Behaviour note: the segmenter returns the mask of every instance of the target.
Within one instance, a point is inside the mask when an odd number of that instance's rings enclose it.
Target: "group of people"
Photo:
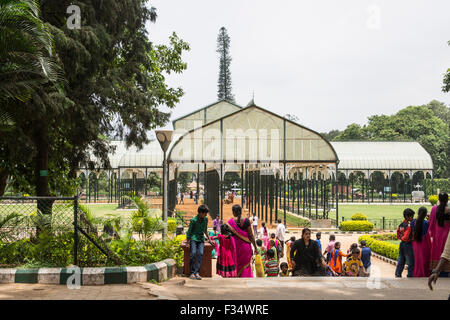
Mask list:
[[[242,218],[242,207],[237,204],[232,207],[233,216],[225,224],[217,217],[213,222],[213,232],[207,232],[208,219],[206,216],[210,209],[205,205],[198,206],[198,215],[191,220],[187,234],[187,244],[191,246],[190,257],[191,279],[201,279],[199,274],[205,237],[215,248],[213,254],[217,259],[217,273],[223,277],[254,277],[254,271],[257,277],[292,276],[369,276],[371,265],[371,249],[367,247],[365,241],[361,241],[360,245],[353,243],[347,251],[343,251],[335,235],[330,235],[329,241],[324,251],[321,242],[321,233],[317,231],[315,240],[311,239],[311,229],[304,228],[300,239],[291,238],[285,242],[285,227],[279,219],[276,231],[270,235],[264,221],[258,231],[258,219],[255,214],[252,218]],[[427,209],[423,207],[418,210],[418,217],[414,220],[414,210],[404,209],[404,220],[397,230],[397,236],[401,241],[399,249],[399,258],[395,275],[400,278],[406,262],[408,266],[408,277],[416,276],[421,277],[433,276],[432,281],[437,280],[435,275],[448,276],[448,260],[441,260],[450,226],[447,194],[443,193],[439,195],[439,205],[433,207],[427,222]],[[286,251],[287,262],[279,262],[284,257]]]
[[[412,209],[408,208],[403,211],[404,220],[399,226],[397,230],[397,238],[400,240],[398,261],[395,273],[395,277],[401,277],[403,271],[405,267],[405,262],[408,266],[407,271],[407,277],[428,277],[433,273],[438,273],[437,266],[443,253],[450,229],[450,215],[448,205],[448,193],[439,193],[439,204],[431,209],[429,216],[426,208],[422,207],[418,209],[417,218],[414,219],[415,213]],[[449,266],[444,265],[440,271],[441,276],[448,277],[449,273]]]
[[[341,249],[341,243],[336,241],[335,235],[330,235],[329,243],[322,254],[321,233],[316,233],[316,240],[311,240],[311,230],[307,228],[303,228],[300,240],[292,236],[286,243],[286,252],[287,262],[280,263],[280,257],[283,257],[283,247],[277,244],[274,233],[271,237],[269,241],[269,246],[264,246],[261,239],[257,240],[258,251],[255,260],[255,268],[257,277],[289,276],[368,276],[370,272],[371,258],[371,251],[363,240],[361,243],[361,249],[359,249],[357,243],[353,244],[345,254]],[[344,263],[343,257],[347,257]]]
[[[285,243],[285,227],[279,219],[275,233],[268,234],[268,229],[263,221],[258,232],[257,227],[257,217],[255,216],[251,219],[242,217],[242,209],[239,204],[232,207],[233,217],[224,224],[218,217],[213,220],[213,231],[207,232],[209,208],[205,205],[200,205],[198,209],[198,214],[191,221],[186,236],[186,243],[190,248],[190,279],[201,279],[200,270],[205,238],[214,248],[213,255],[217,260],[216,269],[218,274],[224,277],[254,277],[253,268],[257,277],[322,275],[337,276],[343,275],[354,276],[366,275],[370,267],[370,249],[363,243],[360,251],[355,243],[345,255],[340,249],[340,243],[335,241],[335,236],[331,235],[327,248],[323,254],[320,240],[321,236],[320,232],[316,234],[316,241],[311,240],[311,231],[307,228],[303,229],[301,239],[297,240],[293,236]],[[287,262],[279,262],[286,252]],[[342,262],[342,257],[348,257],[347,261]]]

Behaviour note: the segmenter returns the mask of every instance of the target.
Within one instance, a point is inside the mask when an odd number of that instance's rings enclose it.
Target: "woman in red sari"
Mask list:
[[[235,239],[236,253],[237,277],[253,277],[251,260],[253,256],[252,243],[256,253],[257,251],[256,242],[253,233],[252,227],[250,222],[248,218],[242,219],[241,217],[242,213],[242,209],[240,205],[235,205],[232,207],[233,217],[227,223],[233,235],[234,241]]]
[[[413,231],[413,239],[412,243],[414,252],[414,266],[413,277],[428,277],[430,274],[430,266],[431,244],[430,238],[428,232],[428,221],[425,219],[427,215],[427,209],[424,207],[420,207],[418,210],[418,218],[411,223]]]
[[[429,226],[428,232],[431,239],[431,269],[435,268],[439,262],[442,253],[444,249],[445,243],[450,230],[450,216],[449,209],[447,205],[448,201],[448,193],[439,193],[439,205],[433,207],[430,213]],[[449,277],[449,268],[447,268],[441,272],[441,277]]]

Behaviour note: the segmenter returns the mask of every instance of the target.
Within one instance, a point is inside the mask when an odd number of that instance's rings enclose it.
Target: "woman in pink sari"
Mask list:
[[[418,210],[418,218],[411,223],[411,226],[413,230],[413,239],[412,243],[414,252],[414,264],[413,277],[427,277],[431,274],[430,267],[431,245],[430,238],[428,232],[428,221],[425,219],[427,215],[427,209],[424,207],[420,207]]]
[[[254,237],[253,232],[250,221],[247,218],[243,219],[241,217],[242,213],[242,209],[240,205],[234,205],[232,208],[234,218],[231,218],[227,223],[233,235],[235,241],[236,253],[237,277],[253,277],[252,268],[252,263],[251,265],[253,254],[252,243],[256,253],[257,251],[256,242]]]
[[[430,213],[429,226],[428,232],[431,239],[431,269],[435,269],[439,261],[442,253],[444,249],[445,243],[450,230],[450,217],[449,208],[447,207],[448,199],[448,193],[439,193],[439,205],[433,207]],[[448,277],[450,269],[449,271],[448,268],[441,272],[441,276]]]

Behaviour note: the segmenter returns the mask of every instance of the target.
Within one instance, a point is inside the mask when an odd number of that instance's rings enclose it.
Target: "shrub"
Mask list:
[[[345,221],[341,222],[340,227],[339,225],[340,230],[347,231],[372,231],[374,227],[374,224],[368,221],[362,220],[353,220],[349,221]]]
[[[374,252],[389,258],[396,260],[398,260],[399,249],[398,245],[393,244],[385,241],[378,240],[376,239],[380,236],[388,236],[392,237],[392,235],[364,235],[359,237],[358,241],[359,243],[363,240],[367,241],[366,242],[367,247],[368,247]],[[377,237],[374,236],[379,236]]]
[[[362,213],[356,213],[352,215],[351,220],[357,221],[360,220],[367,220],[367,216]]]
[[[437,204],[438,200],[438,195],[430,195],[428,198],[428,200],[433,206]]]
[[[174,218],[168,218],[168,232],[170,233],[174,233],[176,231],[177,225],[177,220]]]

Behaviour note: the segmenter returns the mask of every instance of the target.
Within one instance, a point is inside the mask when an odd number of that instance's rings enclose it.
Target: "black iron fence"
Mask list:
[[[32,259],[44,264],[52,264],[67,265],[72,263],[77,266],[96,265],[104,264],[108,261],[112,261],[118,264],[121,262],[100,237],[102,230],[98,230],[99,225],[94,225],[90,220],[89,213],[81,208],[78,197],[0,197],[0,243],[3,251],[0,255],[0,264],[7,265],[19,265]]]

